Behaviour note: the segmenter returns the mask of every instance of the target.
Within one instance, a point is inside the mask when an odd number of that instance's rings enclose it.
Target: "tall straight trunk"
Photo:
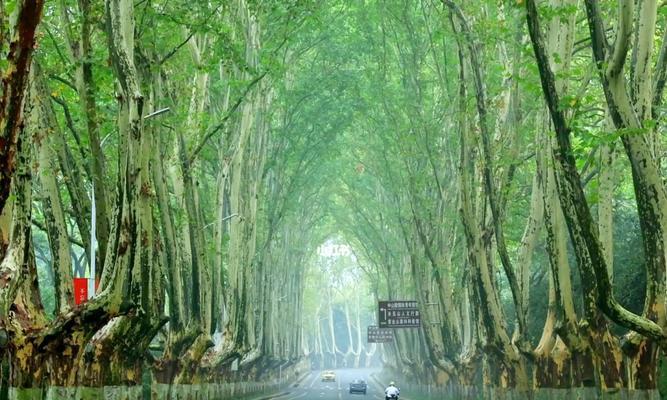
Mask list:
[[[543,195],[543,188],[539,181],[539,176],[535,174],[532,184],[530,206],[530,211],[522,237],[517,263],[518,271],[518,276],[521,292],[522,309],[527,311],[529,307],[530,291],[530,284],[531,268],[534,250],[537,244],[540,232],[543,225],[544,214]]]
[[[258,88],[257,111],[255,115],[254,125],[256,129],[251,146],[254,150],[250,156],[250,181],[249,194],[251,215],[254,222],[252,233],[251,261],[252,281],[256,282],[255,287],[259,289],[254,291],[254,297],[253,302],[255,306],[252,313],[261,315],[264,311],[262,307],[266,304],[263,298],[268,296],[268,292],[263,292],[261,282],[268,277],[267,268],[262,262],[262,257],[258,253],[258,228],[259,202],[270,138],[269,133],[270,129],[268,116],[273,99],[273,92],[265,80]],[[265,326],[263,325],[261,316],[254,319],[253,333],[256,339],[251,352],[243,361],[247,364],[253,363],[263,356],[268,356],[262,353]]]
[[[165,267],[168,283],[167,291],[169,298],[170,321],[172,330],[182,329],[187,321],[186,304],[184,304],[184,284],[181,274],[182,262],[176,242],[176,230],[174,224],[168,196],[167,183],[164,174],[164,165],[160,143],[156,135],[152,153],[152,163],[151,165],[152,177],[154,183],[161,224],[162,239],[164,242],[164,254],[166,261]]]
[[[459,129],[461,137],[459,170],[461,201],[460,212],[468,250],[468,260],[471,270],[473,304],[479,312],[480,323],[483,327],[485,343],[488,348],[484,375],[485,383],[497,387],[512,387],[524,392],[529,389],[525,361],[512,344],[499,301],[490,255],[492,250],[490,239],[490,233],[485,230],[488,222],[483,216],[487,214],[479,211],[487,207],[473,188],[479,178],[475,171],[475,160],[471,159],[473,145],[469,127],[463,116],[466,112],[465,101],[466,86],[465,79],[468,63],[464,55],[464,48],[459,45],[460,91]],[[515,301],[520,300],[518,291],[514,293]],[[477,91],[482,83],[476,82]],[[481,78],[476,74],[476,81]],[[474,65],[473,69],[480,66]]]
[[[85,368],[81,378],[83,384],[89,386],[100,386],[105,384],[138,383],[141,379],[141,370],[148,345],[156,333],[168,319],[161,315],[161,302],[162,290],[156,291],[155,280],[161,277],[155,252],[154,229],[152,217],[153,189],[150,178],[150,167],[152,137],[144,132],[143,115],[145,100],[140,89],[140,76],[136,68],[134,58],[134,24],[133,3],[129,0],[107,0],[106,6],[109,47],[115,76],[119,86],[119,103],[118,126],[123,151],[121,156],[118,192],[114,221],[101,283],[100,301],[105,301],[108,309],[115,310],[129,299],[136,305],[138,311],[134,314],[113,319],[92,338],[86,347]],[[126,348],[134,348],[137,352],[127,353]],[[152,106],[149,98],[146,109],[151,110]]]
[[[615,157],[615,151],[614,147],[608,144],[603,144],[600,149],[600,162],[601,170],[599,175],[598,216],[598,229],[600,236],[600,243],[603,249],[609,277],[613,282],[613,203],[614,181],[614,173],[613,169]]]
[[[212,336],[214,325],[211,267],[207,257],[200,203],[197,191],[197,181],[196,170],[191,162],[187,147],[188,138],[197,140],[201,130],[203,114],[207,96],[209,74],[199,69],[204,61],[203,54],[206,50],[207,35],[194,35],[188,40],[193,62],[198,68],[194,75],[187,116],[183,129],[174,136],[174,164],[171,173],[171,177],[178,203],[185,211],[185,218],[181,222],[180,235],[174,237],[183,253],[181,260],[186,282],[191,284],[191,301],[183,305],[187,310],[185,324],[170,331],[170,347],[163,362],[170,364],[177,361],[179,365],[174,382],[181,384],[192,382],[198,370],[201,359],[209,348],[213,346]]]
[[[230,164],[230,206],[232,215],[237,214],[238,218],[232,218],[230,222],[229,262],[228,273],[230,289],[225,302],[229,305],[229,315],[224,334],[225,346],[220,359],[224,362],[249,352],[254,345],[254,312],[250,286],[255,284],[252,279],[253,273],[251,266],[254,252],[254,226],[255,222],[248,189],[253,183],[250,173],[249,147],[251,142],[253,120],[252,115],[256,109],[257,93],[251,93],[242,106],[238,123],[230,143],[233,153]],[[251,65],[257,65],[253,48],[257,43],[257,23],[242,0],[238,11],[248,30],[248,37],[246,45],[246,61]]]
[[[187,215],[186,229],[183,233],[189,238],[189,244],[190,262],[192,270],[192,291],[193,301],[191,310],[194,320],[201,324],[202,332],[207,335],[211,333],[212,318],[210,307],[210,290],[206,285],[210,280],[210,269],[205,256],[204,241],[198,203],[195,190],[195,176],[193,176],[193,166],[189,164],[189,157],[187,153],[185,137],[181,134],[178,138],[177,144],[182,176],[184,204]],[[196,72],[190,101],[190,105],[185,129],[189,136],[196,136],[201,124],[200,119],[203,113],[206,92],[208,85],[208,73]],[[190,47],[195,65],[199,65],[203,62],[201,53],[206,50],[206,36],[200,37],[196,36],[190,39]]]
[[[487,106],[487,96],[482,67],[480,50],[473,38],[471,29],[465,16],[459,6],[451,0],[443,0],[443,4],[450,8],[459,23],[453,25],[456,30],[460,30],[466,41],[465,46],[458,40],[459,53],[462,57],[465,52],[463,48],[467,49],[468,65],[474,83],[480,141],[482,151],[481,166],[485,194],[488,200],[492,225],[499,257],[509,284],[513,298],[518,329],[518,337],[524,337],[526,330],[525,314],[523,306],[520,283],[506,247],[501,214],[502,210],[502,202],[498,195],[499,191],[494,183],[492,159],[491,136]],[[501,184],[507,184],[504,180]]]
[[[27,88],[32,56],[35,47],[37,27],[42,17],[43,0],[18,0],[15,5],[14,13],[12,17],[14,24],[9,27],[9,43],[0,43],[3,47],[7,46],[8,50],[2,82],[2,94],[0,98],[0,213],[4,208],[10,193],[10,186],[16,164],[15,159],[23,116],[23,106],[25,93]]]
[[[151,168],[160,220],[161,239],[163,243],[164,268],[167,279],[167,286],[166,290],[169,302],[169,313],[170,321],[167,340],[162,358],[156,363],[155,370],[156,380],[160,383],[172,383],[179,369],[178,361],[185,348],[191,345],[198,332],[188,328],[187,324],[189,315],[188,303],[185,296],[185,284],[182,276],[183,262],[177,240],[173,213],[170,204],[166,179],[164,161],[162,154],[166,153],[158,135],[154,135],[154,146],[152,152],[152,159]]]
[[[259,187],[266,158],[268,135],[268,127],[264,116],[272,98],[261,85],[248,98],[242,109],[234,146],[234,153],[231,163],[230,197],[231,213],[238,214],[240,218],[232,218],[230,225],[230,255],[229,260],[230,296],[226,302],[230,305],[229,318],[226,329],[227,353],[245,354],[240,361],[243,368],[255,362],[261,355],[263,335],[262,319],[258,314],[262,305],[261,291],[264,268],[256,256],[257,242],[257,220]],[[246,54],[249,63],[256,66],[257,60],[255,50],[259,45],[259,26],[253,15],[248,15],[249,36]]]
[[[548,142],[544,133],[539,133],[538,147],[544,149],[538,155],[537,173],[544,189],[544,205],[547,251],[550,265],[549,280],[550,284],[549,307],[541,339],[535,351],[536,359],[534,382],[536,387],[558,387],[562,388],[582,385],[583,381],[593,381],[589,365],[583,365],[578,360],[584,359],[583,354],[590,354],[590,345],[581,335],[575,310],[570,267],[568,258],[566,226],[559,202],[553,168],[547,160]]]
[[[72,153],[63,133],[54,135],[52,139],[54,143],[54,150],[57,154],[60,170],[63,176],[63,181],[69,195],[70,199],[77,199],[74,201],[70,201],[73,213],[73,218],[80,235],[82,243],[84,247],[84,253],[90,260],[90,224],[91,204],[85,184],[84,173],[84,169]],[[83,271],[78,275],[83,276]],[[54,129],[61,129],[54,126]]]
[[[422,246],[429,257],[424,257],[418,254],[418,244],[414,243],[406,227],[403,227],[403,233],[406,249],[410,255],[409,262],[417,294],[417,298],[422,310],[424,319],[422,328],[427,345],[429,358],[435,367],[451,375],[455,373],[453,364],[445,349],[454,344],[445,342],[445,337],[452,337],[451,333],[445,331],[447,336],[443,337],[443,325],[439,309],[432,306],[439,306],[440,296],[436,293],[432,293],[431,287],[432,275],[437,274],[438,267],[425,236],[420,219],[413,207],[413,217],[419,233],[413,235],[420,237]]]
[[[221,165],[218,166],[216,182],[217,187],[216,194],[216,206],[214,231],[215,255],[212,274],[213,278],[212,283],[212,315],[214,323],[214,329],[221,331],[224,324],[226,311],[223,281],[223,270],[225,266],[224,260],[225,236],[227,232],[225,219],[231,217],[226,214],[226,207],[225,200],[228,189],[229,165],[224,159],[224,153],[223,146],[220,144],[218,153]]]
[[[327,298],[327,317],[329,334],[331,339],[330,354],[332,358],[333,368],[337,368],[338,362],[338,354],[343,355],[342,351],[338,347],[337,343],[336,332],[334,324],[333,301],[333,295],[331,292],[331,288],[329,288],[329,292]]]
[[[16,167],[11,190],[13,202],[9,245],[0,264],[3,282],[0,294],[0,311],[2,335],[5,339],[3,349],[9,357],[9,385],[15,387],[32,386],[34,380],[38,386],[42,381],[43,376],[39,368],[41,361],[32,341],[27,337],[31,330],[38,332],[46,324],[46,320],[36,285],[37,281],[36,268],[32,245],[31,217],[32,205],[32,182],[30,167],[32,154],[31,135],[41,131],[47,126],[39,118],[37,107],[27,106],[27,128],[21,129],[17,142]],[[27,96],[30,104],[32,96]]]
[[[356,335],[356,348],[354,352],[355,358],[353,368],[360,368],[360,358],[363,350],[362,333],[360,302],[360,296],[358,291],[355,297],[355,303]]]
[[[459,313],[462,317],[461,340],[460,355],[460,367],[456,378],[459,384],[466,386],[473,386],[476,380],[480,362],[479,357],[479,348],[477,334],[477,330],[474,321],[476,321],[476,312],[471,302],[472,290],[470,290],[471,278],[467,278],[461,291],[461,302],[459,306]]]
[[[9,239],[11,228],[11,222],[13,210],[13,202],[10,201],[6,203],[4,208],[0,212],[0,259],[2,259],[9,244]]]
[[[225,339],[232,353],[242,353],[249,350],[250,334],[250,327],[246,318],[254,319],[253,312],[248,312],[252,307],[248,287],[251,283],[249,271],[251,262],[250,255],[255,243],[251,242],[254,230],[252,216],[248,206],[249,199],[246,190],[243,186],[247,179],[247,150],[248,142],[251,131],[250,120],[250,114],[253,109],[253,100],[244,106],[238,128],[239,134],[234,156],[230,166],[231,173],[230,182],[230,203],[232,215],[238,213],[238,218],[232,218],[230,222],[230,247],[228,272],[230,287],[226,302],[229,306],[229,318],[227,322]]]
[[[110,230],[109,202],[110,198],[106,180],[106,162],[104,152],[102,151],[96,101],[96,87],[93,72],[91,37],[93,33],[93,18],[90,0],[78,0],[79,15],[77,19],[80,23],[80,30],[76,36],[72,30],[73,24],[69,15],[69,11],[64,0],[60,0],[60,15],[68,46],[66,47],[69,60],[76,66],[74,83],[78,93],[80,106],[84,116],[88,135],[88,170],[91,174],[90,178],[94,188],[95,216],[95,230],[98,250],[96,274],[101,277],[103,271]],[[90,232],[81,232],[82,237]]]
[[[70,245],[65,216],[56,177],[58,172],[55,161],[56,157],[51,148],[56,144],[52,136],[61,135],[58,124],[55,118],[45,84],[39,76],[39,68],[35,64],[35,73],[34,92],[38,95],[33,97],[36,103],[34,112],[41,121],[36,125],[44,129],[40,132],[37,131],[34,143],[39,165],[39,178],[42,194],[43,211],[51,253],[55,293],[55,314],[61,314],[67,312],[73,305],[74,297],[72,281],[72,261],[70,255]]]
[[[263,250],[267,242],[258,243],[258,222],[260,190],[267,154],[269,135],[269,121],[266,117],[271,103],[271,96],[267,86],[255,85],[264,74],[254,79],[243,96],[233,107],[239,109],[238,116],[225,136],[223,146],[227,173],[228,190],[223,195],[224,203],[229,215],[229,235],[227,265],[227,289],[224,300],[217,302],[225,305],[225,319],[221,344],[207,355],[205,361],[207,368],[217,369],[222,366],[238,361],[240,369],[249,369],[263,357],[264,341],[267,336],[263,314],[267,307],[264,297],[266,293],[268,274],[264,262],[265,256]],[[247,71],[258,69],[261,31],[259,21],[252,8],[243,0],[234,3],[234,17],[245,37],[245,62],[248,67],[242,72],[238,71],[237,78],[247,80],[251,78]]]
[[[226,140],[229,130],[227,128],[219,140],[217,144],[218,156],[219,163],[217,167],[217,176],[216,207],[214,231],[215,251],[215,256],[213,266],[213,300],[212,298],[214,327],[218,332],[222,332],[226,319],[226,310],[223,280],[223,271],[225,267],[225,259],[224,255],[225,241],[225,235],[228,234],[228,228],[229,224],[226,220],[233,217],[231,215],[227,215],[228,205],[226,201],[229,191],[229,184],[230,166],[227,157],[229,143]],[[221,107],[222,110],[228,110],[231,92],[231,88],[228,84],[223,96]],[[226,81],[229,77],[224,65],[220,62],[219,69],[219,77],[220,81]]]

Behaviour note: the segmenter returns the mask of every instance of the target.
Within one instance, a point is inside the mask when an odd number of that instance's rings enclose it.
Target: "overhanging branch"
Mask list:
[[[237,110],[253,87],[263,79],[267,75],[268,71],[265,71],[250,82],[241,95],[232,106],[225,114],[219,123],[208,132],[194,150],[187,162],[188,168],[195,161],[198,155],[209,140],[225,126],[227,122]]]

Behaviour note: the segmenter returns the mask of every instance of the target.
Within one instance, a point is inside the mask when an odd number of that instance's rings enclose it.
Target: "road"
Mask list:
[[[305,379],[301,380],[298,386],[285,389],[290,393],[269,398],[274,400],[341,400],[345,399],[366,400],[384,400],[384,388],[380,387],[370,376],[373,372],[379,372],[375,369],[336,369],[336,382],[322,382],[320,377],[321,371],[312,371]],[[349,383],[354,379],[364,379],[368,384],[367,395],[349,393]]]

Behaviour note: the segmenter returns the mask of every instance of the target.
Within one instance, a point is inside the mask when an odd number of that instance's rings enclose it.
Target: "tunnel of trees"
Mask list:
[[[0,112],[0,398],[144,398],[147,381],[154,398],[196,399],[205,389],[211,398],[227,398],[225,383],[294,379],[309,369],[380,365],[409,381],[483,389],[487,398],[522,398],[548,389],[568,399],[580,392],[657,399],[667,394],[667,153],[664,94],[667,77],[667,3],[654,0],[518,0],[496,1],[422,0],[104,0],[3,0],[0,4],[1,85]],[[376,323],[377,300],[416,299],[422,316],[421,328],[396,330],[392,344],[366,344],[366,327]],[[77,305],[74,279],[89,278],[89,298]]]

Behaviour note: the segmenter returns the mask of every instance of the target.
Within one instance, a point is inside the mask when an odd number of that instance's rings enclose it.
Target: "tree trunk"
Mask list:
[[[4,208],[10,193],[10,185],[16,165],[15,158],[17,151],[19,136],[23,118],[23,106],[25,93],[28,86],[28,79],[33,51],[35,47],[37,27],[41,19],[44,0],[20,0],[15,5],[15,17],[14,24],[10,29],[10,43],[0,43],[9,49],[6,59],[7,63],[3,72],[2,87],[2,94],[0,101],[0,213]]]
[[[51,148],[56,144],[52,137],[61,135],[50,101],[49,93],[43,81],[39,76],[40,72],[38,67],[34,64],[35,74],[33,102],[38,103],[34,106],[35,120],[35,125],[38,129],[34,138],[35,152],[38,156],[39,179],[42,195],[43,212],[50,246],[55,290],[55,314],[65,314],[73,305],[74,297],[72,281],[72,263],[70,255],[70,245],[65,216],[56,177],[58,169],[55,164],[55,155]]]
[[[156,333],[167,320],[161,313],[159,286],[151,285],[160,277],[159,265],[155,251],[154,230],[152,216],[153,189],[150,179],[151,137],[144,132],[142,118],[144,107],[144,98],[140,90],[139,78],[134,61],[134,26],[133,3],[128,0],[108,0],[106,4],[109,47],[115,75],[119,85],[119,113],[118,122],[121,144],[125,150],[120,162],[119,190],[106,263],[100,286],[102,290],[99,297],[106,301],[106,307],[112,311],[119,309],[127,297],[139,308],[136,314],[114,318],[95,334],[86,347],[81,380],[84,385],[98,387],[103,385],[136,384],[141,382],[141,370],[148,345]]]
[[[468,260],[471,270],[474,307],[479,311],[480,322],[484,330],[484,353],[486,357],[484,383],[492,387],[505,388],[515,388],[522,392],[529,389],[525,361],[511,342],[499,300],[489,255],[491,250],[490,233],[486,229],[487,220],[480,218],[480,209],[485,207],[472,189],[477,177],[474,171],[474,161],[469,156],[474,153],[472,149],[471,137],[467,123],[463,120],[465,112],[465,72],[468,64],[463,55],[463,49],[459,46],[460,73],[461,77],[460,101],[461,103],[459,127],[461,136],[460,178],[461,206],[460,210],[468,251]],[[517,292],[514,300],[520,300]]]

